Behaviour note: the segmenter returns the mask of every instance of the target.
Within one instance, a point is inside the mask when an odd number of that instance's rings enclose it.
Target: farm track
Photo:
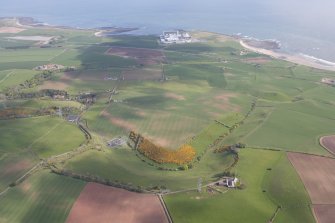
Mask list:
[[[0,85],[2,83],[14,73],[14,71],[12,71],[8,73],[4,78],[0,80]]]
[[[275,109],[273,107],[269,113],[268,111],[268,114],[266,118],[261,121],[263,122],[258,125],[251,131],[247,134],[241,138],[242,141],[246,139],[248,137],[254,133],[260,128],[264,125],[264,122],[265,124],[267,120],[268,120]]]
[[[60,158],[65,157],[69,156],[67,155],[72,155],[74,151],[70,151],[65,153],[54,156],[52,156],[43,160],[38,163],[23,175],[21,177],[14,181],[16,186],[24,181],[28,177],[35,173],[36,171],[40,170],[41,167],[46,168],[51,168],[46,164],[45,160],[47,160],[51,161],[55,159],[56,159],[56,163],[61,161],[62,159]],[[38,138],[31,143],[27,148],[36,158],[41,159],[37,154],[32,148],[33,145],[48,135],[64,122],[65,121],[58,123],[51,128],[43,135]],[[88,130],[87,130],[80,124],[77,125],[84,134],[88,141],[92,139],[92,137]],[[0,193],[0,197],[10,190],[11,188],[9,185],[6,189],[1,192]],[[25,151],[20,152],[24,154]],[[61,159],[58,162],[57,159]]]
[[[38,138],[31,143],[27,148],[33,155],[39,159],[41,158],[38,155],[32,148],[33,145],[48,135],[53,131],[61,124],[63,123],[61,122],[59,123],[58,123],[51,128],[43,135]]]
[[[64,49],[63,51],[56,55],[48,59],[49,62],[53,60],[63,54],[68,51],[68,48]]]
[[[172,217],[171,216],[169,212],[167,207],[166,206],[165,202],[162,197],[162,195],[158,194],[160,195],[157,195],[163,208],[168,220],[168,223],[173,223]]]
[[[39,167],[41,167],[43,162],[41,161],[19,178],[16,180],[15,181],[15,185],[16,183],[15,187],[18,184],[22,182],[31,174],[35,171],[37,171]],[[10,190],[11,188],[9,185],[6,189],[1,192],[0,193],[0,197]]]

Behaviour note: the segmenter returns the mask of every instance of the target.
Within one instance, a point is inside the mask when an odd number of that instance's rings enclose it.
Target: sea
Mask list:
[[[134,34],[147,35],[151,34],[158,35],[164,31],[177,29],[194,30],[202,30],[233,35],[238,34],[259,39],[270,39],[280,41],[282,51],[317,58],[331,62],[335,62],[335,0],[227,0],[97,0],[1,0],[0,17],[32,17],[39,21],[49,24],[85,28],[112,27],[135,27],[140,28]]]

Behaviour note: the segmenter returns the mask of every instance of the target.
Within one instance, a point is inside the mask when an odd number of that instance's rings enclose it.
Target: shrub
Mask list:
[[[180,165],[183,165],[191,162],[194,158],[196,154],[196,153],[192,146],[188,145],[184,145],[182,146],[177,150],[173,151],[156,145],[147,139],[143,138],[142,142],[140,143],[137,150],[150,159],[158,163],[172,163]]]

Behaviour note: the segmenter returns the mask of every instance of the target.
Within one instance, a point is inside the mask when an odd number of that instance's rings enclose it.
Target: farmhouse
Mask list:
[[[189,33],[182,30],[179,30],[175,31],[165,31],[161,36],[160,34],[160,39],[161,43],[166,44],[171,44],[190,43],[192,40],[192,38],[190,34]]]
[[[325,84],[326,84],[330,85],[335,86],[335,80],[330,78],[322,78],[321,82]]]
[[[121,138],[117,138],[113,139],[107,142],[107,144],[108,146],[113,148],[114,147],[122,146],[122,145],[126,144],[125,140]]]
[[[44,65],[38,66],[34,68],[35,70],[46,71],[50,70],[51,71],[60,70],[66,68],[62,65],[54,64],[48,64]]]
[[[105,80],[109,80],[116,81],[118,80],[118,77],[111,76],[107,76],[103,79]]]
[[[67,117],[67,121],[75,123],[76,122],[78,122],[79,118],[79,116],[75,115],[68,115]]]
[[[235,177],[234,178],[232,177],[227,177],[216,183],[217,186],[225,186],[229,188],[233,188],[237,187],[237,185],[239,181],[239,179]]]

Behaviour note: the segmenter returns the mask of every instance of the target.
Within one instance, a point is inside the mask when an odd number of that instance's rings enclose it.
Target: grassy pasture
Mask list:
[[[25,70],[21,69],[15,70],[10,70],[0,71],[0,91],[4,90],[5,88],[20,84],[26,80],[28,80],[35,76],[34,75],[38,73],[38,72],[31,70]]]
[[[216,174],[220,173],[225,169],[233,162],[233,156],[226,154],[215,155],[214,153],[206,153],[202,159],[203,161],[194,166],[191,170],[185,171],[159,171],[155,168],[144,163],[136,157],[134,151],[127,149],[108,149],[103,152],[95,151],[89,151],[78,156],[66,163],[65,168],[72,170],[78,173],[97,175],[103,178],[114,180],[125,183],[131,183],[132,185],[146,187],[163,185],[172,190],[184,189],[197,187],[197,182],[199,177],[203,178],[204,183],[209,182],[216,178]]]
[[[109,106],[103,102],[108,100],[105,98],[92,107],[89,111],[85,113],[84,118],[88,120],[91,129],[105,136],[111,136],[127,134],[132,130],[136,131],[151,139],[155,142],[169,148],[175,149],[188,140],[199,133],[215,119],[222,117],[231,109],[239,110],[239,105],[231,102],[230,100],[238,96],[229,92],[213,89],[205,82],[197,82],[192,85],[181,82],[168,82],[163,84],[155,83],[149,83],[133,85],[121,88],[120,93],[115,99],[124,101],[124,103],[113,103]]]
[[[1,134],[0,147],[0,152],[5,153],[15,153],[25,151],[30,151],[40,157],[46,158],[46,157],[66,152],[79,146],[84,140],[84,136],[80,130],[74,125],[65,122],[65,121],[58,118],[46,117],[37,117],[35,118],[24,119],[4,120],[0,120],[0,130]]]
[[[50,62],[56,64],[60,64],[64,66],[73,66],[80,67],[81,65],[81,61],[78,59],[80,52],[78,49],[66,49],[66,51],[58,56],[53,58]]]
[[[63,53],[65,49],[49,48],[43,48],[39,49],[33,49],[13,50],[7,50],[4,52],[0,54],[0,61],[3,63],[8,63],[13,62],[17,63],[22,62],[36,62],[43,61],[48,62],[54,58],[55,57]]]
[[[65,221],[73,204],[79,195],[85,184],[84,182],[70,178],[65,177],[52,174],[46,171],[42,171],[35,174],[18,186],[10,190],[5,194],[0,197],[0,201],[2,205],[0,205],[0,222],[4,222],[19,223],[23,222],[28,223],[45,222],[56,223]]]
[[[291,204],[295,204],[297,198],[301,202],[308,202],[308,197],[304,188],[293,168],[289,165],[284,152],[265,151],[259,150],[245,149],[240,152],[240,160],[236,168],[236,172],[247,187],[243,190],[228,190],[228,192],[221,194],[209,194],[203,191],[200,195],[198,192],[186,192],[165,196],[164,199],[175,222],[240,222],[267,222],[275,212],[278,200],[273,201],[273,197],[278,198],[283,206],[287,205],[288,210],[283,211],[275,222],[306,222],[314,222],[311,210],[307,208],[291,208]],[[272,174],[268,174],[267,168],[272,168],[276,173]],[[274,183],[276,188],[272,189]],[[294,193],[294,197],[289,196]]]
[[[27,41],[19,40],[9,39],[5,37],[0,37],[0,48],[5,49],[23,49],[31,47],[34,43],[31,41]]]
[[[86,69],[97,69],[115,67],[120,68],[132,67],[137,65],[136,61],[134,59],[126,58],[115,56],[105,54],[105,53],[110,47],[111,46],[96,45],[83,48],[77,58],[77,59],[81,61],[82,66]]]
[[[11,108],[32,108],[34,109],[52,107],[71,107],[76,108],[80,110],[83,105],[78,102],[72,101],[59,101],[44,99],[38,100],[40,99],[32,99],[30,100],[18,100],[4,101],[0,102],[0,109]]]
[[[108,80],[104,80],[105,77],[111,74],[116,76],[121,75],[122,69],[115,68],[113,69],[100,69],[84,70],[80,70],[72,72],[68,72],[55,74],[51,80],[45,82],[37,88],[40,89],[54,89],[65,90],[72,94],[77,94],[83,92],[106,92],[106,90],[113,89],[116,85],[118,81]]]
[[[273,165],[270,171],[267,171],[264,178],[263,185],[268,194],[270,199],[276,204],[281,206],[282,208],[279,212],[274,222],[277,223],[281,223],[288,222],[286,223],[301,222],[311,223],[315,222],[310,206],[311,202],[307,192],[297,173],[289,161],[285,153],[281,153],[278,159]]]
[[[153,36],[142,36],[122,35],[117,35],[119,36],[114,36],[106,43],[103,45],[112,46],[130,47],[141,48],[148,48],[152,49],[159,48],[158,42],[157,41],[157,37],[152,35]]]
[[[277,107],[269,116],[267,120],[263,123],[261,127],[245,138],[245,142],[249,145],[254,146],[280,148],[291,151],[309,152],[310,153],[325,155],[329,153],[319,145],[319,137],[323,135],[328,135],[334,132],[334,128],[335,120],[330,117],[331,113],[331,110],[326,110],[316,106],[311,103],[297,103],[299,104],[289,105],[284,104]],[[319,112],[315,113],[313,112],[320,110],[325,115],[321,115]]]
[[[164,66],[164,72],[165,70],[167,76],[171,76],[175,77],[176,76],[181,80],[205,80],[211,85],[209,86],[223,88],[227,85],[226,81],[222,68],[219,67],[214,65],[208,64],[178,64],[176,65],[170,65]]]
[[[16,62],[4,62],[0,61],[0,70],[2,71],[7,70],[20,69],[31,70],[36,67],[42,65],[46,64],[48,62],[44,61],[22,61],[18,63]]]
[[[12,183],[22,176],[38,162],[38,160],[31,152],[27,151],[22,151],[24,152],[10,153],[0,153],[0,170],[1,168],[0,177],[0,191],[2,191]]]

